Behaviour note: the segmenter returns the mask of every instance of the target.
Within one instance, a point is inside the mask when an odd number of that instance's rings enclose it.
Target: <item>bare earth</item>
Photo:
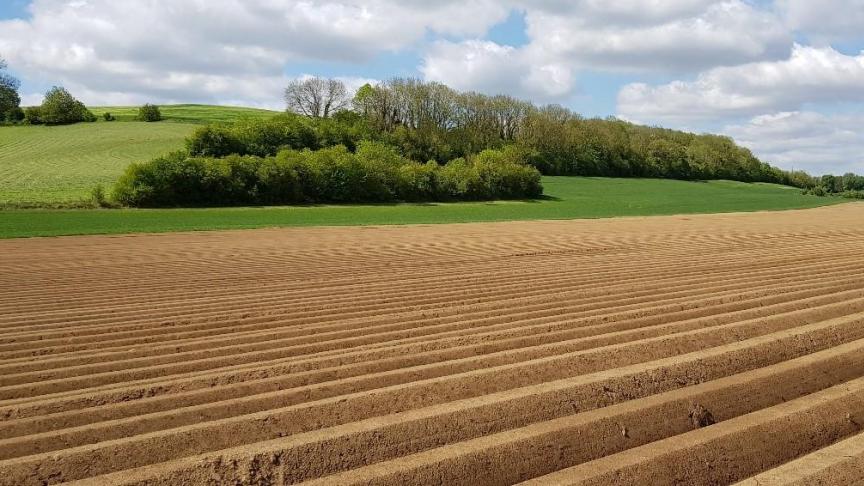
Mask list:
[[[36,485],[79,480],[78,484],[279,484],[309,481],[319,484],[627,484],[851,484],[864,478],[864,203],[801,211],[558,222],[531,222],[397,227],[290,229],[113,237],[0,240],[0,485]]]

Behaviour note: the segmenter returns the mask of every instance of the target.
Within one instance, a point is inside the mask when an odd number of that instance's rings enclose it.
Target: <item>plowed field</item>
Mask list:
[[[114,237],[80,237],[0,241],[0,484],[20,486],[76,481],[78,485],[245,484],[510,484],[527,481],[533,484],[848,484],[864,479],[864,203],[788,212],[600,220],[388,227],[284,229]]]

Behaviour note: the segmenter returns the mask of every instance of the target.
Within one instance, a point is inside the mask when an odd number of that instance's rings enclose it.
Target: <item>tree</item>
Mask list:
[[[0,57],[0,121],[7,120],[11,121],[19,119],[20,107],[20,97],[17,90],[20,86],[20,82],[12,76],[4,72],[7,66],[6,61]]]
[[[335,79],[326,79],[318,77],[313,77],[300,80],[293,80],[285,90],[285,99],[288,111],[316,118],[328,118],[333,114],[350,106],[350,100],[344,83]]]
[[[46,93],[45,98],[40,109],[39,117],[41,122],[49,125],[68,124],[86,121],[96,121],[96,116],[86,108],[84,104],[72,96],[65,88],[54,86]]]
[[[162,120],[161,112],[158,106],[149,103],[144,105],[139,108],[139,112],[137,118],[139,121],[152,122],[157,122]]]

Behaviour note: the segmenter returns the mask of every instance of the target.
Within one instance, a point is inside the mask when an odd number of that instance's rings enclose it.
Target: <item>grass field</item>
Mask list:
[[[692,182],[649,179],[618,179],[563,177],[545,177],[543,181],[546,196],[543,200],[476,203],[370,205],[142,210],[26,210],[0,211],[0,238],[86,234],[109,234],[295,226],[457,223],[459,222],[591,218],[626,216],[777,210],[817,207],[837,203],[839,199],[804,196],[797,190],[789,187],[765,184],[749,184],[726,181]]]
[[[0,207],[14,207],[42,205],[68,205],[87,199],[95,186],[100,183],[108,189],[130,163],[146,161],[164,153],[181,148],[185,139],[198,124],[229,121],[244,117],[261,117],[274,116],[277,112],[247,108],[193,105],[174,105],[161,108],[165,120],[157,123],[134,122],[138,107],[96,107],[91,110],[100,117],[98,122],[54,127],[36,126],[0,127]],[[101,119],[101,114],[107,111],[115,115],[119,121],[107,123]]]
[[[184,139],[196,126],[191,124],[127,122],[97,123],[54,127],[36,126],[0,127],[0,205],[22,205],[52,203],[69,203],[87,198],[95,185],[102,184],[109,188],[130,163],[149,160],[156,156],[183,146]]]
[[[159,106],[164,122],[187,123],[199,124],[210,123],[230,122],[241,117],[268,118],[276,115],[280,112],[268,110],[252,108],[205,105],[185,104],[181,105],[173,105]],[[118,107],[91,107],[91,111],[101,120],[103,113],[109,112],[120,121],[134,121],[138,113],[138,107],[122,106]]]

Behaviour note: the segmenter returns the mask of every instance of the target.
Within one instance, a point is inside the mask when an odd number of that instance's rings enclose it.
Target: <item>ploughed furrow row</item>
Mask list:
[[[380,350],[355,351],[344,355],[311,357],[303,360],[277,360],[244,367],[231,367],[204,373],[192,373],[177,376],[172,380],[145,380],[135,383],[85,389],[79,392],[65,393],[14,401],[0,409],[0,414],[10,419],[53,414],[48,417],[22,421],[7,421],[0,429],[0,437],[20,435],[20,431],[32,431],[54,421],[69,427],[88,417],[105,419],[199,404],[214,400],[278,390],[294,385],[356,376],[373,371],[389,371],[412,365],[420,365],[516,348],[581,338],[584,346],[620,343],[629,340],[768,316],[773,316],[811,307],[834,303],[850,297],[846,292],[832,293],[820,298],[806,298],[812,291],[794,293],[799,300],[774,304],[762,300],[762,307],[741,310],[738,305],[724,313],[704,314],[704,310],[675,312],[646,319],[641,318],[556,330],[549,326],[535,326],[532,333],[485,333],[468,340],[462,337],[444,339],[434,347],[427,342],[413,342]],[[82,413],[73,411],[85,407],[99,407]],[[643,328],[641,333],[621,332]]]
[[[159,306],[147,306],[144,316],[140,308],[122,312],[114,307],[105,309],[104,314],[87,321],[87,329],[99,329],[99,322],[108,322],[101,327],[108,329],[121,318],[132,317],[139,319],[151,315],[159,326],[165,326],[165,320],[190,315],[203,320],[207,314],[216,315],[227,310],[237,309],[238,301],[245,304],[246,313],[255,300],[246,295],[232,296],[228,308],[212,308],[221,303],[212,299],[201,304],[194,301],[182,301],[175,304],[167,311]],[[414,293],[426,294],[425,299],[435,299],[436,305],[443,301],[438,292],[465,293],[465,288],[470,289],[472,298],[475,292],[495,282],[480,281],[453,282],[452,276],[430,282],[428,286],[419,287],[416,282],[409,286],[397,281],[391,288],[362,287],[363,295],[356,296],[371,298],[373,303],[383,309],[388,302],[403,301]],[[287,304],[280,295],[265,298],[261,303],[269,315],[280,311],[285,312],[298,311],[297,306],[307,313],[324,307],[348,303],[356,297],[346,289],[332,286],[322,290],[321,295],[309,297],[304,306],[292,299]],[[17,333],[58,332],[64,328],[74,327],[74,332],[80,334],[84,328],[84,322],[75,320],[71,315],[61,315],[53,318],[60,322],[40,324],[31,319],[29,326],[23,326],[15,319],[12,327],[5,327],[8,332],[6,340],[16,337]],[[680,272],[680,267],[666,262],[661,264],[648,262],[642,268],[629,268],[628,280],[632,280],[635,285],[646,278],[662,276],[664,269],[666,274]],[[748,260],[744,254],[734,258],[712,259],[694,264],[688,271],[735,271],[730,266],[746,264]],[[787,255],[772,261],[754,262],[757,266],[768,267],[801,263],[823,259],[827,256],[808,249],[799,254]],[[590,268],[589,276],[599,284],[609,279],[622,279],[620,262],[604,268]],[[542,280],[550,278],[549,269],[534,278],[528,273],[511,272],[509,279],[523,285],[551,284]],[[565,281],[586,278],[579,270],[574,269],[559,278]],[[567,262],[554,261],[546,264],[560,271]],[[845,254],[854,253],[858,247],[857,243],[845,247]],[[833,258],[843,258],[839,247],[830,253]],[[352,308],[356,313],[358,305],[362,302],[357,302]],[[201,307],[208,307],[207,311],[202,314]],[[445,295],[443,302],[451,300]],[[460,288],[463,284],[469,286]]]
[[[780,263],[742,265],[743,269],[730,268],[730,262],[719,262],[720,271],[708,266],[684,272],[668,269],[666,274],[649,273],[623,281],[619,271],[608,276],[599,276],[586,285],[584,277],[550,278],[546,277],[514,285],[499,286],[487,283],[477,284],[469,292],[442,288],[441,284],[432,289],[434,293],[424,288],[422,297],[406,295],[398,301],[385,306],[380,302],[363,305],[357,304],[345,308],[345,313],[335,314],[330,306],[311,311],[307,308],[299,309],[284,309],[283,303],[275,308],[267,307],[265,316],[248,316],[246,311],[231,320],[229,313],[215,310],[194,314],[194,322],[186,319],[178,323],[165,322],[166,316],[156,316],[161,320],[149,325],[140,315],[123,321],[122,325],[79,325],[67,330],[42,329],[39,325],[25,332],[8,331],[0,342],[0,351],[12,351],[29,346],[84,342],[102,339],[118,339],[122,337],[153,337],[171,332],[197,332],[236,326],[238,320],[260,326],[290,314],[294,328],[306,324],[315,324],[314,328],[324,319],[353,319],[390,314],[436,310],[439,315],[445,311],[454,312],[462,306],[499,308],[501,300],[516,299],[547,298],[566,292],[562,297],[577,293],[579,297],[607,296],[617,291],[627,291],[628,295],[647,294],[665,284],[685,288],[695,283],[694,278],[715,282],[751,276],[766,278],[796,277],[808,271],[836,271],[840,268],[861,266],[856,249],[845,255],[826,258],[814,263],[804,262],[795,259]],[[406,309],[404,304],[409,298],[412,305]],[[653,283],[651,290],[644,287],[647,282]],[[259,305],[256,301],[247,305]],[[360,310],[366,311],[358,316]]]
[[[103,342],[98,351],[82,351],[63,353],[67,348],[59,348],[57,358],[45,355],[35,359],[30,357],[4,360],[6,364],[0,364],[0,373],[7,376],[0,379],[0,386],[26,379],[18,374],[80,365],[74,373],[83,374],[87,370],[102,371],[118,368],[129,369],[134,367],[136,354],[140,363],[155,364],[232,354],[242,351],[254,351],[307,343],[311,341],[320,342],[416,328],[425,323],[425,328],[455,320],[452,316],[445,318],[428,318],[421,321],[404,316],[398,323],[370,326],[363,323],[349,327],[340,322],[337,327],[321,326],[313,331],[273,328],[262,331],[236,332],[224,337],[212,337],[208,339],[176,339],[165,343],[125,343]],[[661,296],[653,295],[656,304],[667,303],[693,306],[696,302],[705,305],[722,298],[725,302],[760,296],[768,298],[773,294],[787,292],[806,285],[823,287],[827,284],[836,287],[844,285],[854,288],[860,283],[862,273],[860,268],[847,268],[841,271],[822,270],[812,272],[805,278],[790,277],[786,279],[762,277],[769,286],[759,287],[759,277],[733,280],[731,284],[701,289],[711,297],[699,302],[701,296],[688,289]],[[520,299],[508,306],[479,313],[466,312],[457,317],[460,323],[481,319],[495,319],[548,317],[552,309],[556,318],[561,320],[609,309],[583,305],[575,308],[571,306],[546,308],[557,303],[526,305],[525,300]],[[619,311],[625,306],[644,305],[646,298],[621,299],[617,302]],[[39,373],[39,380],[49,379],[50,373]],[[105,361],[110,362],[103,365],[86,365]],[[562,291],[561,298],[566,301],[567,293]],[[114,348],[111,344],[125,344]],[[633,292],[629,295],[637,295],[643,292]],[[599,297],[600,302],[609,297]],[[539,310],[528,313],[535,308]]]
[[[846,484],[850,485],[864,483],[864,431],[855,436],[819,450],[808,455],[792,461],[748,479],[739,483],[740,486],[809,486]]]
[[[0,485],[296,484],[361,485],[444,484],[850,484],[864,480],[864,247],[864,203],[801,211],[607,220],[353,228],[322,228],[0,241],[0,421]]]

